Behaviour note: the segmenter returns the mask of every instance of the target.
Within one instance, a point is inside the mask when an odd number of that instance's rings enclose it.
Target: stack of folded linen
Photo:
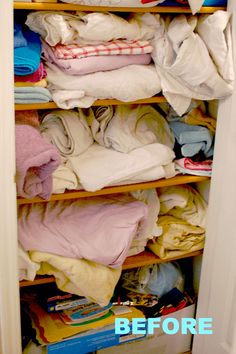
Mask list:
[[[28,29],[26,31],[20,23],[14,22],[14,63],[15,85],[14,91],[15,95],[15,103],[23,104],[32,103],[40,103],[49,102],[51,99],[51,95],[47,88],[46,73],[45,67],[40,60],[41,54],[41,43],[39,35]]]
[[[160,202],[160,210],[157,221],[157,225],[162,228],[162,232],[160,236],[154,238],[148,242],[148,248],[161,258],[166,259],[182,255],[186,253],[202,249],[204,246],[206,221],[207,205],[206,203],[198,191],[188,185],[184,185],[182,186],[167,187],[158,189],[158,194]]]
[[[154,66],[151,62],[152,47],[149,42],[153,37],[156,24],[155,17],[150,14],[133,14],[126,19],[111,13],[83,13],[79,12],[75,15],[64,13],[42,12],[30,13],[27,17],[26,25],[32,30],[40,34],[43,40],[43,54],[45,59],[48,76],[49,88],[54,100],[60,108],[90,107],[96,99],[114,98],[126,102],[153,96],[161,91],[160,82]]]

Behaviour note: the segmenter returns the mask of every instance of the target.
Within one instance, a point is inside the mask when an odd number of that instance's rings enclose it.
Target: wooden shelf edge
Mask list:
[[[157,6],[153,7],[117,7],[95,6],[90,6],[62,3],[40,3],[18,2],[14,2],[14,9],[23,10],[42,10],[40,11],[46,10],[69,11],[75,11],[108,12],[106,11],[115,12],[139,12],[168,13],[191,13],[190,7],[180,7],[182,6],[174,7]],[[202,7],[198,13],[213,13],[218,10],[226,10],[226,7]]]
[[[122,193],[142,189],[147,189],[164,187],[184,184],[200,182],[205,181],[210,179],[210,177],[189,175],[178,175],[168,179],[160,179],[155,181],[139,183],[135,184],[124,185],[111,187],[106,187],[100,190],[93,192],[83,190],[67,191],[61,194],[53,194],[49,200],[45,200],[39,197],[31,198],[33,199],[28,199],[20,197],[17,198],[17,205],[45,202],[52,201],[66,200],[89,197],[120,193]]]
[[[131,256],[132,257],[127,257],[122,267],[123,270],[126,270],[140,267],[146,265],[154,264],[158,264],[181,259],[193,257],[203,254],[203,250],[198,250],[200,251],[196,251],[188,253],[187,253],[178,257],[175,257],[163,260],[158,257],[151,252],[149,251],[144,251],[137,255]],[[52,276],[37,276],[35,280],[31,281],[24,280],[20,281],[20,286],[21,288],[25,287],[51,283],[55,282],[55,278]]]
[[[93,104],[92,106],[113,105],[119,105],[140,104],[146,104],[157,103],[166,102],[166,101],[165,97],[161,96],[156,96],[148,98],[129,102],[125,102],[114,99],[108,99],[96,100]],[[16,111],[27,110],[54,109],[59,108],[54,102],[50,102],[48,103],[44,103],[24,104],[15,104],[15,109]]]

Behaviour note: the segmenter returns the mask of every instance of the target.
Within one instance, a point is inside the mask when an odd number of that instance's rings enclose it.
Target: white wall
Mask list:
[[[0,252],[0,336],[1,340],[0,345],[0,354],[17,354],[21,353],[20,344],[20,327],[18,286],[17,245],[16,222],[16,195],[14,179],[15,173],[15,156],[14,123],[13,77],[13,5],[11,0],[4,0],[0,2],[0,101],[0,172]]]

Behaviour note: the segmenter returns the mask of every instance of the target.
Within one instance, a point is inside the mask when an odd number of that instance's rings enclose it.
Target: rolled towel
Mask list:
[[[16,125],[16,177],[17,191],[20,196],[28,198],[32,198],[36,196],[39,196],[45,199],[49,199],[52,191],[52,173],[60,165],[60,156],[56,148],[45,140],[40,134],[38,130],[28,125]]]

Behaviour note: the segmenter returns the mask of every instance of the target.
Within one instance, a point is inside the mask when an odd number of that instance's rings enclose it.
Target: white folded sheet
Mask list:
[[[134,101],[139,99],[148,98],[153,96],[161,91],[160,81],[154,65],[131,65],[118,69],[109,71],[101,72],[78,76],[67,75],[54,65],[48,62],[46,67],[48,75],[47,74],[48,87],[52,94],[54,102],[61,108],[68,109],[76,107],[87,108],[91,106],[95,101],[97,99],[117,99],[126,102]]]
[[[232,85],[226,82],[219,74],[210,56],[205,44],[199,35],[194,32],[197,22],[196,17],[187,17],[183,15],[175,17],[169,24],[160,18],[159,29],[156,31],[155,38],[152,42],[154,49],[152,53],[152,57],[155,63],[157,72],[160,77],[162,89],[164,95],[170,104],[179,115],[185,113],[190,104],[192,98],[203,100],[209,100],[217,98],[223,98],[232,93]]]
[[[117,15],[110,13],[94,12],[90,13],[78,12],[74,15],[63,12],[41,11],[36,11],[30,13],[27,17],[26,24],[31,30],[40,34],[41,36],[49,45],[54,46],[58,43],[65,44],[79,43],[87,44],[100,43],[117,39],[140,40],[148,40],[153,38],[155,29],[155,17],[151,14],[134,13],[127,20]]]
[[[165,118],[155,109],[149,105],[128,106],[122,105],[124,106],[117,106],[113,107],[107,106],[102,106],[95,110],[95,118],[92,123],[91,128],[95,141],[108,148],[113,148],[114,150],[126,153],[142,146],[153,143],[158,143],[166,145],[173,149],[175,139]]]
[[[172,177],[176,174],[173,161],[175,156],[173,151],[168,147],[162,144],[154,143],[136,149],[126,154],[115,151],[96,144],[91,145],[85,152],[77,157],[70,157],[69,160],[71,167],[76,174],[81,184],[85,190],[91,191],[95,191],[107,186],[123,184],[128,184],[149,181],[164,178]]]

